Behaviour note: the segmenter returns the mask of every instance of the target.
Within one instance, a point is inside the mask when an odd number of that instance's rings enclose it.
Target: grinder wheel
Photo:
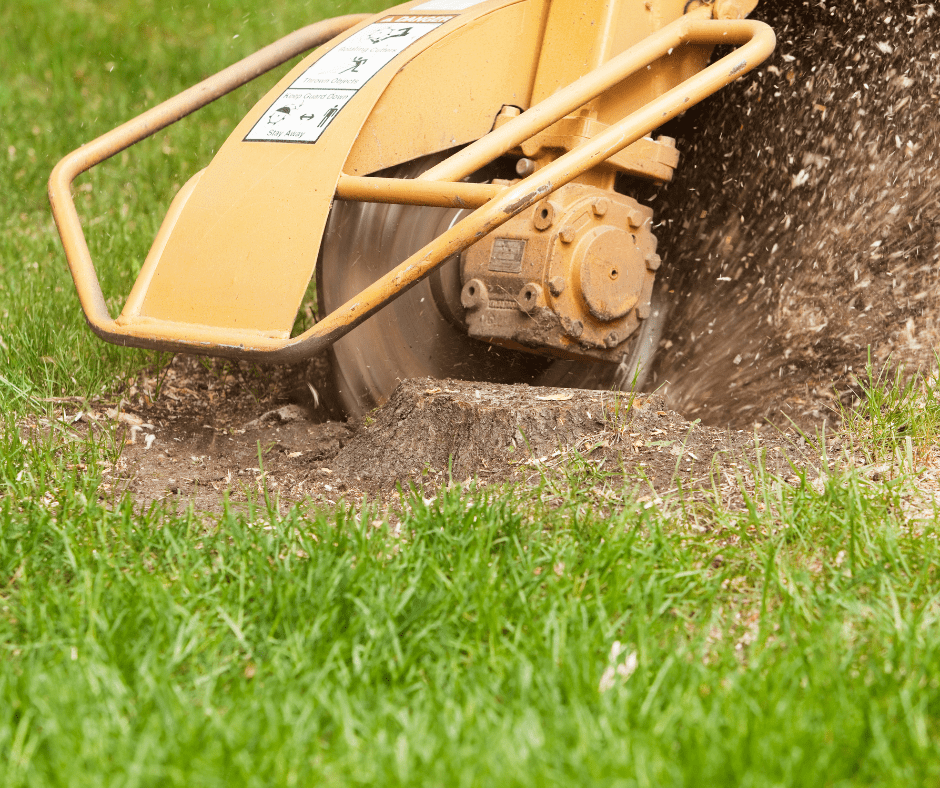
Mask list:
[[[332,365],[339,399],[348,415],[356,418],[385,402],[401,380],[421,377],[594,389],[641,388],[661,334],[665,311],[654,297],[651,317],[643,322],[620,365],[555,359],[492,345],[469,337],[460,329],[460,284],[459,260],[455,257],[332,345]],[[389,204],[336,201],[329,216],[317,268],[317,292],[319,313],[323,316],[353,297],[465,216],[465,210]],[[384,177],[414,178],[445,157],[437,154],[400,165],[378,174]]]

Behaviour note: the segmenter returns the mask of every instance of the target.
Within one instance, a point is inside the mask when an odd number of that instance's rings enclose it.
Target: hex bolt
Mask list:
[[[660,268],[661,262],[661,257],[655,253],[648,253],[645,258],[646,268],[651,271],[656,271]]]
[[[517,174],[521,177],[526,177],[535,172],[536,168],[535,162],[531,159],[527,158],[522,158],[517,160],[515,168]]]
[[[593,200],[591,204],[593,212],[596,216],[601,217],[605,215],[609,208],[609,201],[605,198],[600,197]]]
[[[605,341],[605,346],[610,349],[616,347],[620,342],[619,336],[616,332],[612,331],[606,336]]]
[[[646,218],[643,213],[637,209],[632,209],[628,211],[627,220],[630,227],[637,228],[641,227]]]
[[[549,228],[553,224],[556,212],[555,206],[552,202],[545,200],[537,205],[533,217],[533,223],[537,230],[544,230]]]
[[[636,307],[636,314],[637,318],[641,320],[645,320],[649,318],[651,313],[651,308],[650,303],[647,302]]]
[[[559,234],[559,238],[563,243],[568,244],[572,243],[576,235],[576,231],[574,227],[568,226],[564,226],[561,230]]]
[[[522,110],[520,107],[513,105],[503,105],[498,113],[497,118],[512,118],[517,117],[522,114]]]
[[[561,276],[554,276],[549,281],[549,289],[552,295],[557,297],[564,291],[566,284],[565,279]]]

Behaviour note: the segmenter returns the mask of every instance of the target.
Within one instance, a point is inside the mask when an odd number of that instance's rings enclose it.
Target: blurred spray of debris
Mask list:
[[[670,404],[689,418],[741,427],[766,419],[783,424],[788,417],[807,425],[826,415],[826,401],[834,388],[847,392],[864,369],[870,346],[875,364],[904,363],[907,368],[930,364],[940,335],[940,201],[937,191],[940,180],[940,4],[895,0],[784,1],[763,3],[755,14],[777,30],[778,50],[766,65],[669,127],[684,155],[675,182],[650,199],[658,214],[665,290],[671,291],[672,314],[655,370],[655,385],[664,385]]]

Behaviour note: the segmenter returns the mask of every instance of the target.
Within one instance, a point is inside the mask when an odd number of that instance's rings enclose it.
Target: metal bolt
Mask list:
[[[641,320],[645,320],[649,318],[651,313],[651,308],[650,303],[646,303],[636,307],[636,314],[637,318]]]
[[[560,276],[555,276],[549,280],[549,289],[552,295],[557,297],[564,291],[566,284],[565,279]]]
[[[617,333],[612,331],[606,336],[605,341],[605,346],[608,348],[614,348],[621,342]]]
[[[599,217],[603,216],[607,213],[609,206],[609,201],[605,198],[597,198],[592,201],[592,209],[594,214]]]
[[[532,174],[536,168],[535,162],[531,159],[527,158],[521,158],[516,163],[515,171],[521,177],[526,177]]]
[[[574,227],[568,226],[564,226],[561,230],[559,234],[559,238],[563,243],[568,244],[572,243],[576,235],[576,231]]]
[[[645,220],[645,215],[637,209],[632,209],[628,211],[627,220],[630,227],[640,228]]]
[[[661,259],[659,255],[655,253],[651,253],[646,255],[645,262],[648,270],[653,271],[657,271],[660,267],[661,263]]]
[[[578,320],[567,322],[564,326],[567,334],[576,339],[581,337],[583,332],[583,323]]]

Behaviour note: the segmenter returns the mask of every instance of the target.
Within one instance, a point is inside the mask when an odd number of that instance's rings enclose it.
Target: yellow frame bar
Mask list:
[[[353,201],[418,205],[439,207],[470,208],[481,207],[504,191],[507,187],[498,185],[458,182],[440,182],[389,178],[340,175],[335,194],[338,199]]]
[[[71,184],[79,174],[250,80],[370,17],[363,15],[334,18],[299,30],[67,155],[54,169],[49,182],[50,201],[79,297],[90,327],[99,336],[116,344],[163,350],[195,352],[273,362],[293,362],[319,353],[441,265],[516,215],[646,135],[763,62],[776,47],[773,29],[755,20],[713,20],[708,5],[672,23],[445,160],[414,181],[342,175],[336,186],[337,199],[470,208],[475,211],[295,339],[278,339],[251,332],[141,318],[127,326],[117,325],[108,312],[71,195]],[[732,45],[739,48],[599,134],[511,187],[465,183],[460,181],[678,46],[687,45]]]

